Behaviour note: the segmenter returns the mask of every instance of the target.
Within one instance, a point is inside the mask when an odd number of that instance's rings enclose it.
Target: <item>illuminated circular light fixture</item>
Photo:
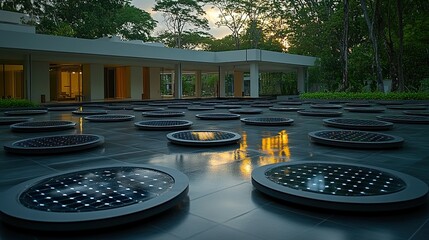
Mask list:
[[[78,115],[97,115],[106,114],[109,112],[105,110],[75,110],[77,111],[72,111],[73,114]]]
[[[360,130],[370,130],[374,131],[381,130],[388,130],[393,128],[393,123],[375,120],[367,119],[363,119],[341,118],[331,118],[329,119],[324,119],[323,121],[326,126],[334,127],[343,129]]]
[[[4,112],[5,115],[12,116],[31,115],[34,115],[45,114],[49,111],[46,110],[15,110],[11,111],[8,111]]]
[[[23,122],[32,121],[33,119],[34,118],[24,117],[0,117],[0,125],[8,125]]]
[[[149,165],[133,165],[117,166],[113,165],[89,169],[84,169],[42,177],[22,183],[10,189],[0,200],[0,205],[2,221],[15,226],[37,230],[54,231],[71,231],[104,228],[123,224],[147,218],[164,211],[180,203],[187,195],[189,182],[188,178],[178,170]]]
[[[214,107],[206,106],[194,106],[186,108],[190,111],[204,111],[215,110],[215,108]]]
[[[402,147],[404,140],[403,138],[396,136],[385,134],[380,133],[363,131],[347,130],[323,130],[319,131],[311,132],[308,135],[311,142],[338,147],[355,148],[369,148],[373,149],[392,148],[397,148]]]
[[[218,146],[231,144],[235,144],[241,140],[241,135],[233,132],[224,131],[216,130],[187,130],[183,131],[180,131],[167,134],[167,138],[171,143],[183,145],[194,146],[207,146],[205,147]]]
[[[49,111],[73,111],[78,109],[78,107],[76,106],[65,106],[61,107],[50,107],[46,109]]]
[[[93,122],[115,122],[130,121],[134,119],[135,117],[134,115],[120,114],[106,114],[104,115],[95,115],[84,117],[84,119]]]
[[[380,115],[382,116],[377,116],[377,119],[394,123],[398,123],[415,124],[429,124],[429,117],[424,116],[408,115]]]
[[[190,128],[193,123],[191,121],[185,120],[150,120],[146,121],[143,121],[137,122],[134,124],[138,129],[147,130],[179,130],[186,129]]]
[[[426,116],[429,116],[429,111],[412,110],[411,110],[410,110],[403,111],[404,114],[409,115]]]
[[[338,117],[342,115],[342,112],[335,111],[319,110],[301,110],[296,112],[299,114],[305,116],[309,116],[326,117]]]
[[[289,118],[273,117],[255,117],[251,118],[242,118],[241,121],[249,125],[268,126],[287,126],[293,124],[294,120]]]
[[[132,108],[130,105],[106,105],[108,106],[104,106],[104,108],[111,110],[124,110]]]
[[[202,114],[196,114],[195,116],[200,119],[203,120],[231,120],[240,119],[240,115],[239,114],[225,113],[206,113]]]
[[[71,129],[75,127],[77,123],[70,121],[54,120],[50,120],[48,121],[34,121],[18,123],[14,124],[10,126],[11,130],[17,132],[34,132],[53,131],[57,131]]]
[[[229,112],[239,114],[260,114],[264,111],[262,109],[254,108],[241,108],[237,109],[229,109]]]
[[[13,143],[4,145],[4,150],[7,152],[21,154],[53,154],[70,152],[79,151],[100,146],[104,143],[104,137],[99,135],[85,134],[74,134],[70,135],[65,135],[45,136],[25,139],[14,142]]]
[[[343,107],[341,105],[333,104],[311,104],[310,106],[311,108],[324,109],[339,109]]]
[[[164,108],[150,107],[136,107],[132,109],[135,111],[144,112],[157,111],[161,111],[165,110]]]
[[[428,186],[422,181],[414,177],[396,171],[365,165],[344,163],[317,161],[307,161],[303,162],[295,162],[272,164],[259,167],[253,170],[252,175],[252,183],[255,188],[263,193],[288,202],[314,207],[334,210],[347,211],[370,212],[402,210],[420,205],[427,202]]]
[[[185,115],[185,112],[179,111],[151,111],[147,112],[143,112],[142,115],[145,117],[180,117]]]
[[[368,113],[380,113],[385,111],[385,109],[384,108],[368,107],[345,107],[344,110],[351,112]]]
[[[304,108],[296,107],[270,107],[269,110],[274,111],[278,111],[291,112],[295,112],[299,111],[304,110]]]

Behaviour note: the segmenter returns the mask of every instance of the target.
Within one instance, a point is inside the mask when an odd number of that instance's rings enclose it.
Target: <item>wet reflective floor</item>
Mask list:
[[[19,183],[45,175],[85,168],[124,163],[157,165],[177,169],[189,177],[189,195],[181,204],[156,216],[130,224],[107,229],[87,232],[57,233],[22,230],[0,223],[0,239],[229,239],[389,239],[429,239],[429,204],[404,211],[373,214],[329,211],[282,202],[264,195],[252,187],[251,173],[256,167],[274,163],[293,161],[323,161],[365,164],[399,171],[420,179],[429,185],[429,124],[395,124],[392,130],[379,132],[403,137],[405,141],[403,147],[398,149],[351,149],[317,145],[310,142],[307,134],[312,131],[334,129],[323,125],[323,117],[302,116],[295,112],[278,112],[263,108],[263,113],[255,116],[266,117],[282,117],[295,119],[292,126],[260,126],[246,125],[239,120],[201,120],[194,115],[204,113],[229,113],[227,109],[218,108],[209,111],[190,111],[183,109],[185,116],[170,118],[193,121],[192,130],[222,130],[238,133],[243,137],[238,144],[215,147],[193,147],[170,144],[165,135],[173,131],[144,131],[134,127],[135,122],[149,119],[140,112],[129,110],[109,110],[109,113],[135,115],[134,121],[114,122],[92,122],[85,120],[83,116],[73,114],[69,111],[52,111],[42,115],[33,115],[34,120],[64,120],[76,122],[76,129],[42,133],[30,133],[12,132],[7,125],[0,125],[0,193]],[[105,136],[104,146],[79,152],[57,155],[18,155],[6,153],[3,149],[4,144],[27,138],[72,133],[95,134]],[[386,109],[385,113],[358,113],[341,110],[344,118],[359,118],[376,120],[376,116],[386,114],[402,114],[402,110]],[[303,104],[303,108],[311,111],[310,104]],[[101,107],[88,109],[107,110]],[[275,102],[274,107],[282,107]],[[242,113],[241,117],[251,116]]]

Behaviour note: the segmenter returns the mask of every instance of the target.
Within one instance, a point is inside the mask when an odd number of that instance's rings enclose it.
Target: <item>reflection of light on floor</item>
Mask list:
[[[79,119],[78,125],[79,133],[82,134],[83,132],[83,119],[81,116]]]
[[[289,160],[291,156],[290,150],[288,145],[289,141],[288,136],[286,130],[281,130],[279,134],[273,137],[268,137],[262,138],[261,145],[261,150],[269,156],[264,161],[271,161],[273,158],[278,157],[282,158],[287,157],[285,158]],[[264,158],[266,157],[262,157],[260,158]]]
[[[215,138],[215,133],[213,132],[192,132],[192,134],[194,137],[196,139],[204,141],[205,140],[214,140]]]

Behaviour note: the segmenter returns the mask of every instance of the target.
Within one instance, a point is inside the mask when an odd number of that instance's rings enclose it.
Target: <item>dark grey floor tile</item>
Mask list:
[[[265,238],[258,238],[249,234],[236,230],[220,225],[202,233],[196,235],[190,238],[187,239],[192,240],[213,240],[226,239],[224,240],[231,239],[244,239],[248,240],[267,239]]]

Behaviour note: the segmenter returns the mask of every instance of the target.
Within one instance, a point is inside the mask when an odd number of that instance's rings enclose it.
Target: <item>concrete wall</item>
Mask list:
[[[100,64],[83,64],[82,84],[83,89],[82,89],[85,101],[91,101],[104,100],[104,65]]]
[[[131,94],[131,96],[130,96],[132,100],[140,100],[142,99],[143,89],[143,74],[142,67],[141,67],[134,66],[130,67],[130,84],[131,90],[130,88]]]

